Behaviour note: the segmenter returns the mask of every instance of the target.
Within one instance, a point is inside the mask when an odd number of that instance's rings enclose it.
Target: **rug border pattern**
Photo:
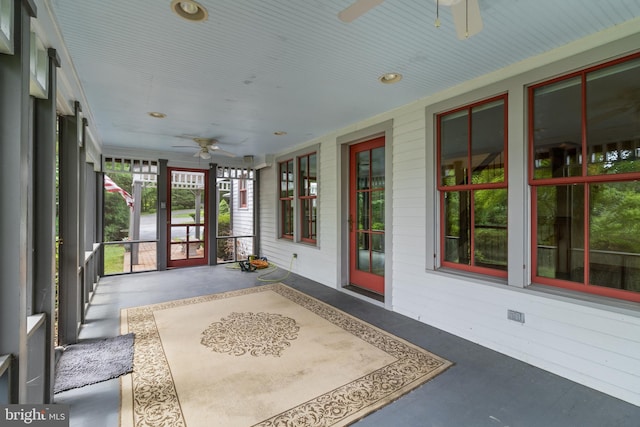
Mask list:
[[[347,425],[392,401],[450,367],[452,363],[406,341],[352,316],[334,307],[280,283],[262,286],[126,309],[128,331],[136,334],[136,349],[134,353],[133,390],[133,407],[134,423],[135,427],[166,425],[182,427],[186,426],[170,370],[155,323],[153,311],[258,293],[272,291],[311,311],[315,314],[394,357],[396,361],[340,387],[254,425],[254,427],[292,426],[297,425],[319,426]],[[154,402],[150,406],[144,402]]]

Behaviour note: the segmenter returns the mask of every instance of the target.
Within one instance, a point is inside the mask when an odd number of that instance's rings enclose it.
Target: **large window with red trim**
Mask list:
[[[534,282],[640,302],[640,55],[635,55],[529,87],[529,182],[532,187],[532,254]]]
[[[280,190],[279,194],[280,210],[280,236],[284,238],[293,239],[294,235],[294,171],[293,167],[294,165],[293,158],[279,163]]]
[[[437,115],[438,158],[440,205],[441,266],[498,276],[506,277],[507,261],[507,95],[502,95]]]
[[[310,243],[316,243],[317,233],[317,170],[317,158],[316,153],[311,153],[298,157],[298,195],[300,206],[300,240]]]

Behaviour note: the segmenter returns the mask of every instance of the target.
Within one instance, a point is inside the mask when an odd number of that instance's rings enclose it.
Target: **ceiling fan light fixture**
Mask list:
[[[201,159],[206,160],[212,159],[211,158],[211,154],[206,150],[202,150],[199,155]]]
[[[380,76],[378,79],[381,83],[386,84],[391,84],[399,82],[403,77],[402,74],[398,73],[390,72],[391,73],[386,73]]]
[[[208,13],[206,9],[201,5],[197,2],[193,0],[171,0],[171,7],[172,11],[182,18],[193,22],[204,21],[208,18]]]

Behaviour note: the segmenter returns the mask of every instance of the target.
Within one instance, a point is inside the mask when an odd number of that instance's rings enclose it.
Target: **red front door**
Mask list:
[[[350,147],[349,224],[350,263],[349,272],[349,280],[352,285],[363,288],[382,295],[384,294],[385,246],[385,144],[384,136],[372,140],[354,145]]]

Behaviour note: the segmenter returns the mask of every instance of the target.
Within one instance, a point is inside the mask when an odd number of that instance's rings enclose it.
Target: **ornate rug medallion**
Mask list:
[[[272,284],[258,287],[122,310],[123,333],[136,333],[133,374],[122,380],[122,427],[165,426],[283,427],[296,426],[319,427],[343,427],[353,423],[428,381],[448,368],[452,363],[318,300],[282,284]],[[264,357],[228,357],[228,355],[251,355]]]
[[[241,313],[233,312],[227,317],[223,318],[218,322],[213,322],[202,334],[201,344],[216,352],[239,356],[246,354],[254,356],[278,356],[297,338],[300,328],[294,319],[277,314],[269,313]]]

